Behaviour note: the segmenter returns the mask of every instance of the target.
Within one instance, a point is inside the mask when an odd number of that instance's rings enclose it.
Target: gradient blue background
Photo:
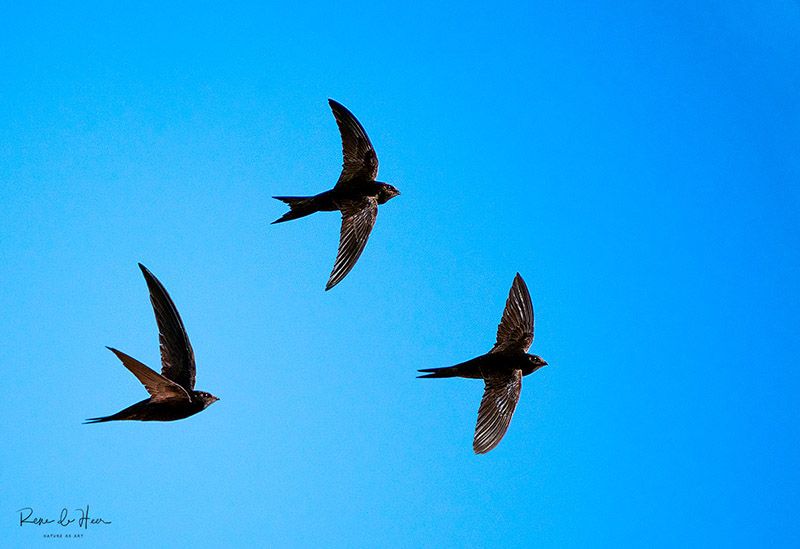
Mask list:
[[[0,361],[2,372],[0,478],[0,545],[5,547],[278,546],[506,547],[659,546],[798,546],[798,501],[800,240],[800,6],[795,2],[544,2],[421,6],[342,2],[265,6],[258,3],[169,7],[81,3],[81,7],[3,5],[0,21]],[[404,194],[383,207],[366,251],[352,273],[330,293],[322,292],[336,252],[339,220],[335,213],[270,227],[285,208],[270,196],[322,192],[339,177],[340,141],[326,98],[348,105],[367,128],[381,161],[380,176]],[[470,443],[483,384],[473,380],[417,381],[415,369],[456,363],[490,349],[511,280],[518,270],[529,284],[536,312],[535,351],[551,365],[524,380],[521,402],[507,436],[492,454],[473,456]],[[170,424],[123,423],[86,426],[82,419],[115,412],[147,395],[104,345],[112,345],[158,368],[157,331],[137,260],[160,277],[181,311],[198,359],[198,385],[223,399],[200,415]],[[84,505],[113,524],[89,529],[82,540],[44,540],[43,533],[78,531],[18,526],[18,507],[33,506],[41,517]]]

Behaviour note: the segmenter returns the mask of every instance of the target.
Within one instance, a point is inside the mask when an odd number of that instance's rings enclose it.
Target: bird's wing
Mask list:
[[[378,173],[378,158],[364,129],[352,113],[341,104],[329,98],[329,104],[335,117],[341,135],[343,155],[343,168],[335,187],[341,188],[355,179],[365,179],[369,181],[374,181]]]
[[[516,368],[510,375],[485,377],[485,389],[479,409],[473,444],[475,454],[487,453],[498,445],[506,432],[519,399],[522,385],[522,371]]]
[[[174,382],[159,374],[144,364],[124,353],[114,348],[108,347],[121,361],[126,368],[142,383],[150,395],[152,400],[183,399],[190,400],[190,397],[186,389]]]
[[[158,279],[143,265],[139,264],[148,286],[150,297],[159,331],[160,348],[162,363],[162,375],[178,384],[190,392],[194,389],[196,371],[194,353],[180,316],[173,302],[165,289]]]
[[[498,352],[512,350],[527,351],[534,339],[534,313],[528,289],[522,277],[517,273],[514,279],[497,332],[496,342],[491,352]]]
[[[339,246],[335,263],[325,289],[329,290],[341,281],[351,270],[360,256],[366,244],[377,217],[378,207],[376,197],[367,197],[362,200],[350,202],[341,205],[342,221]]]

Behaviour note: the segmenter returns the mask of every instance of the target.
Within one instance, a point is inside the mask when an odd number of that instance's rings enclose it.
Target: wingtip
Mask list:
[[[143,264],[139,263],[139,266],[148,287],[152,296],[153,293],[157,288],[160,293],[166,293],[166,291],[161,283],[157,277],[146,267]]]
[[[329,106],[334,112],[335,115],[337,111],[342,111],[354,117],[350,110],[341,103],[329,97],[328,102]]]
[[[473,445],[473,451],[475,455],[484,455],[486,454],[495,448],[499,442],[498,440],[498,443],[492,445],[491,443],[488,447],[478,447],[474,442]]]

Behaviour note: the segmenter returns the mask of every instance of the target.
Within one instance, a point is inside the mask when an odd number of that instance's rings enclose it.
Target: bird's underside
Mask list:
[[[337,284],[352,270],[364,249],[377,217],[378,205],[398,195],[399,191],[390,185],[376,181],[378,170],[378,158],[364,129],[352,113],[336,101],[328,100],[338,126],[342,143],[343,162],[340,177],[333,188],[313,196],[275,196],[274,198],[287,204],[291,209],[272,223],[275,224],[301,218],[320,211],[340,211],[342,219],[339,246],[335,262],[325,289],[329,290]]]
[[[149,290],[150,298],[159,332],[162,369],[159,373],[127,354],[112,347],[108,347],[145,388],[151,397],[138,402],[112,415],[88,419],[86,423],[94,423],[123,420],[154,421],[169,421],[186,418],[203,410],[218,399],[209,393],[194,390],[196,370],[194,354],[181,318],[172,300],[161,283],[147,268],[139,264]]]
[[[523,376],[531,373],[546,364],[540,357],[526,353],[534,338],[533,311],[527,287],[518,273],[512,285],[497,332],[496,343],[488,353],[450,367],[421,369],[421,378],[447,378],[454,377],[484,379],[484,392],[479,408],[473,443],[474,452],[480,454],[487,453],[499,444],[507,430],[520,396]]]
[[[114,414],[107,416],[87,419],[85,423],[97,423],[111,421],[133,420],[136,421],[172,421],[186,418],[202,410],[202,406],[193,405],[182,399],[172,399],[157,401],[149,398],[132,405]]]

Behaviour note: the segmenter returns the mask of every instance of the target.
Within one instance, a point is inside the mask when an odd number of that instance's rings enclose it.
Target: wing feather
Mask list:
[[[484,454],[496,447],[506,433],[520,396],[522,381],[522,370],[514,369],[510,376],[485,377],[485,388],[479,409],[473,444],[475,454]]]
[[[340,188],[355,180],[361,179],[369,181],[374,181],[378,173],[378,159],[373,147],[363,127],[348,109],[336,101],[329,99],[329,104],[332,110],[338,126],[342,142],[343,156],[343,164],[342,171],[336,186]]]
[[[189,394],[183,387],[159,374],[144,364],[124,353],[114,348],[106,347],[118,357],[126,368],[140,381],[151,396],[151,400],[156,400],[181,399],[190,400]]]
[[[503,351],[516,350],[527,352],[534,339],[534,314],[529,291],[522,277],[517,273],[512,284],[500,324],[498,325],[496,342],[491,352],[495,353]]]
[[[162,375],[180,385],[188,391],[194,391],[196,371],[194,353],[181,318],[174,304],[163,285],[147,268],[139,264],[148,286],[151,301],[159,331],[159,337],[162,365]]]
[[[342,221],[339,246],[335,263],[325,289],[329,290],[341,281],[350,271],[354,266],[364,249],[377,217],[378,206],[376,197],[368,197],[362,200],[348,203],[342,206]]]

